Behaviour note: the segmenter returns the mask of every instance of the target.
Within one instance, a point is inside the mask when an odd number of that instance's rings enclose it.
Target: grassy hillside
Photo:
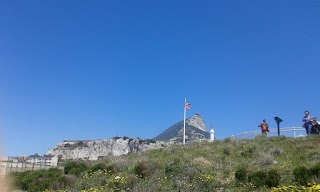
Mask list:
[[[68,163],[64,172],[57,175],[58,170],[44,171],[38,171],[39,178],[33,172],[12,174],[17,188],[27,189],[31,191],[40,191],[46,189],[51,192],[61,190],[92,191],[161,191],[165,192],[172,191],[272,191],[315,190],[320,187],[320,163],[320,137],[312,135],[307,137],[297,138],[275,137],[270,138],[260,137],[250,140],[233,140],[228,138],[221,141],[196,143],[181,145],[176,145],[166,149],[153,150],[143,153],[134,153],[117,157],[109,157],[99,161],[86,164]],[[306,176],[306,183],[300,182],[296,175],[310,174]],[[280,188],[268,187],[269,183],[276,183],[278,175]],[[28,182],[44,188],[28,188]],[[268,177],[269,181],[261,181],[261,177]],[[55,178],[50,183],[50,173]],[[43,184],[43,180],[49,183],[47,185]],[[27,180],[27,184],[22,183]]]

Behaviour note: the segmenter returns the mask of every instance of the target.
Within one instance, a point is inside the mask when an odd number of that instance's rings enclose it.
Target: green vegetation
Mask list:
[[[142,153],[133,153],[117,157],[107,157],[102,160],[85,164],[73,162],[66,163],[63,172],[57,169],[18,173],[11,173],[16,188],[31,191],[40,191],[55,192],[69,190],[74,190],[83,192],[122,191],[161,191],[165,192],[172,191],[264,191],[316,190],[320,188],[320,161],[319,157],[320,145],[320,137],[316,135],[300,138],[275,137],[267,138],[262,136],[251,140],[235,140],[228,138],[220,141],[195,143],[184,145],[176,145],[163,149],[153,150]]]
[[[20,173],[11,173],[11,177],[13,178],[13,185],[17,188],[22,190],[31,191],[43,191],[47,189],[61,189],[71,185],[73,182],[69,176],[63,174],[63,171],[55,168],[52,168],[47,170],[28,171]]]
[[[88,166],[84,163],[68,162],[66,164],[65,162],[64,169],[64,173],[67,174],[72,174],[78,176],[80,175],[80,173],[84,172]]]

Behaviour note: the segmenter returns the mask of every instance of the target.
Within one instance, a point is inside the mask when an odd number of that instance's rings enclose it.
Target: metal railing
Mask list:
[[[292,137],[296,138],[297,137],[302,137],[306,136],[306,132],[305,128],[299,127],[283,127],[285,128],[280,128],[280,136]],[[250,131],[241,133],[236,135],[232,135],[231,138],[236,139],[251,139],[257,136],[262,134],[261,131],[262,130],[253,130],[255,131]],[[278,136],[278,130],[277,128],[273,128],[268,130],[271,131],[267,133],[268,137],[274,136]]]

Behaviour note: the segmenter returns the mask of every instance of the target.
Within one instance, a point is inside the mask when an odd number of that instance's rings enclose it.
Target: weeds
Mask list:
[[[320,137],[293,138],[279,137],[258,137],[251,140],[235,140],[228,138],[221,141],[194,143],[183,145],[173,145],[167,148],[140,153],[133,153],[117,157],[108,156],[101,160],[89,164],[70,162],[65,164],[64,171],[52,170],[50,174],[45,171],[32,171],[12,174],[16,188],[21,190],[54,192],[77,191],[81,192],[126,191],[134,192],[139,191],[158,191],[162,192],[173,191],[183,191],[187,192],[196,191],[289,191],[289,189],[299,190],[303,188],[312,190],[320,189],[320,160],[318,156],[320,149]]]

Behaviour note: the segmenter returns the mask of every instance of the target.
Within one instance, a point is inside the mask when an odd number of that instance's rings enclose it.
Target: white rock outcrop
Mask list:
[[[162,148],[171,144],[167,142],[149,140],[126,138],[128,137],[117,137],[112,139],[95,140],[89,141],[64,141],[60,143],[54,148],[49,150],[48,154],[56,155],[60,155],[66,159],[81,159],[96,160],[100,157],[107,156],[118,156],[132,152],[146,151],[148,150]]]
[[[188,119],[186,120],[186,124],[188,124],[197,128],[201,130],[206,132],[206,127],[204,122],[200,114],[196,114],[194,115]]]

